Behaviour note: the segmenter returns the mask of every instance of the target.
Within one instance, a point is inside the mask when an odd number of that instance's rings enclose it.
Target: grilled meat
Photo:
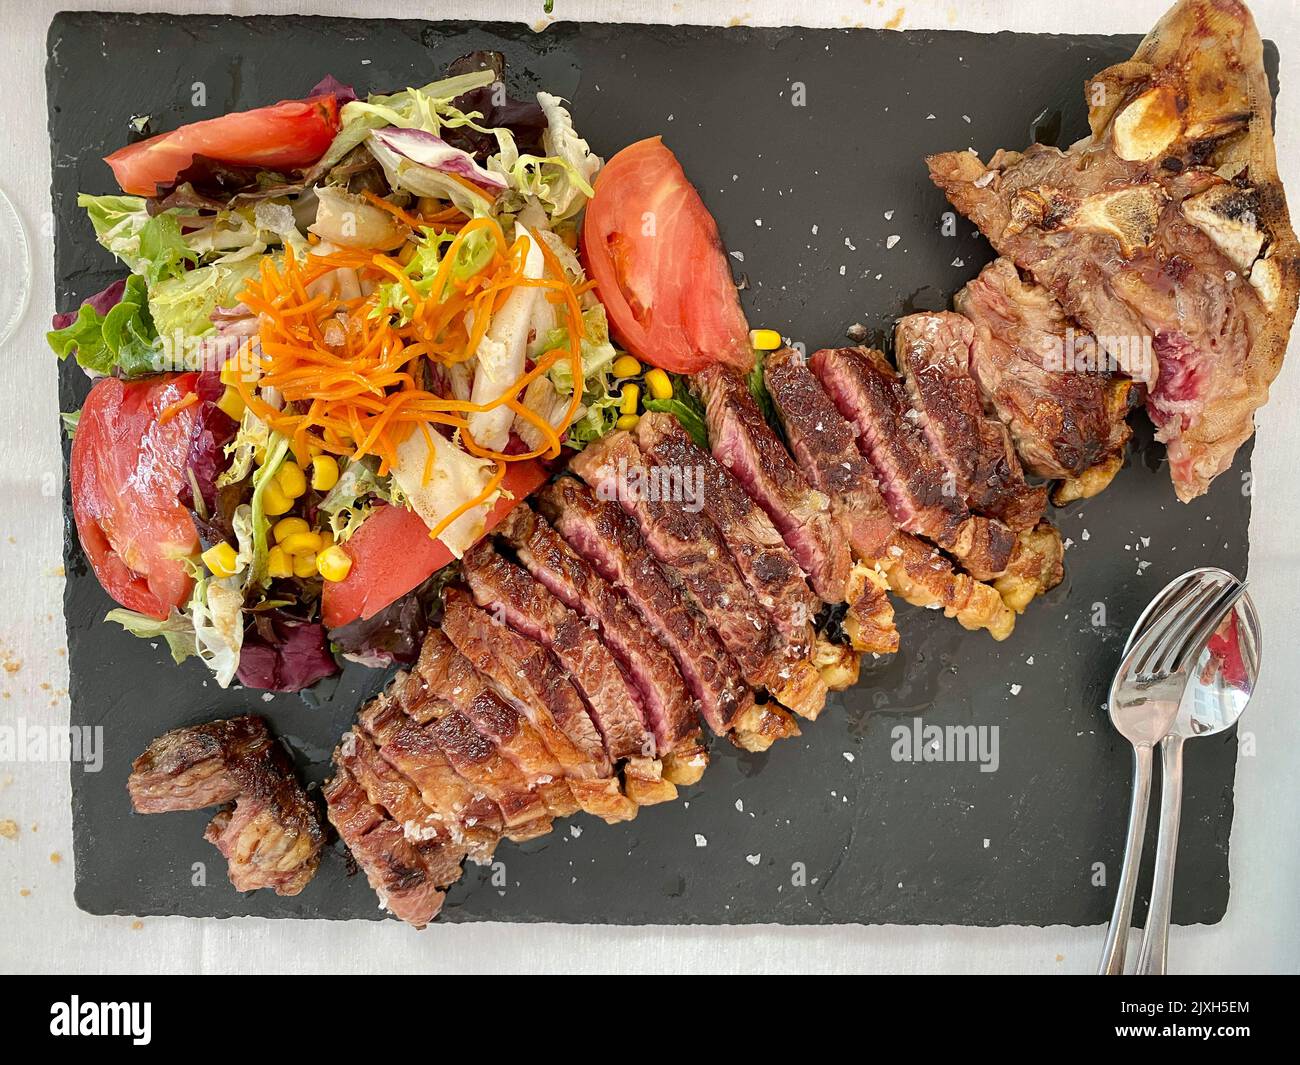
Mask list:
[[[585,697],[612,761],[617,762],[632,756],[653,757],[656,744],[644,725],[637,688],[627,683],[614,657],[589,625],[523,570],[503,558],[486,539],[470,551],[463,561],[464,576],[477,603],[492,613],[476,612],[469,624],[491,637],[493,628],[505,625],[552,650],[566,668]],[[447,602],[447,613],[463,608],[459,598]]]
[[[745,383],[727,369],[716,367],[704,371],[694,380],[704,399],[711,449],[715,458],[739,480],[752,499],[764,510],[785,539],[818,595],[828,603],[842,602],[851,559],[844,534],[832,517],[830,499],[809,484],[760,412]]]
[[[737,665],[670,583],[646,546],[634,522],[617,503],[598,500],[588,487],[571,478],[561,478],[544,490],[541,497],[542,510],[572,549],[592,565],[599,575],[622,591],[654,632],[671,651],[708,724],[717,734],[725,735],[738,715],[753,702],[752,693],[743,685]]]
[[[330,820],[378,895],[383,906],[400,919],[418,928],[423,928],[438,914],[444,899],[442,887],[447,875],[439,860],[442,852],[439,844],[430,849],[437,856],[427,862],[419,843],[408,839],[399,825],[368,799],[365,791],[346,769],[339,767],[324,791]]]
[[[692,700],[673,657],[652,634],[633,606],[564,541],[547,520],[527,506],[516,507],[496,531],[514,550],[529,574],[572,610],[581,612],[598,627],[600,636],[619,661],[628,680],[636,686],[659,752],[669,752],[698,731]]]
[[[810,366],[842,415],[856,428],[859,447],[875,469],[880,490],[899,529],[929,538],[959,559],[972,576],[982,579],[1004,572],[1014,544],[1012,532],[1002,523],[971,514],[960,496],[955,477],[935,455],[913,416],[903,382],[881,352],[856,347],[820,350],[810,360]]]
[[[999,257],[954,297],[954,307],[972,323],[971,368],[985,401],[1009,429],[1017,451],[1031,474],[1088,485],[1086,492],[1070,491],[1071,498],[1095,494],[1107,485],[1121,466],[1124,446],[1131,432],[1125,420],[1129,382],[1104,371],[1074,368],[1060,357],[1068,346],[1074,348],[1074,331],[1060,305],[1046,289],[1022,281],[1013,263]]]
[[[320,813],[297,779],[285,748],[272,738],[262,718],[247,716],[173,730],[154,740],[134,762],[127,786],[136,813],[151,813],[196,809],[220,803],[229,804],[216,814],[203,834],[227,858],[229,878],[238,891],[247,891],[267,887],[284,896],[297,895],[313,877],[319,863],[324,834]]]
[[[1036,144],[1020,153],[999,151],[986,166],[968,151],[930,157],[931,176],[957,209],[975,221],[996,249],[1050,291],[1118,366],[1148,387],[1147,410],[1166,444],[1176,492],[1185,502],[1203,493],[1253,431],[1253,411],[1266,401],[1269,385],[1279,370],[1300,294],[1300,253],[1276,169],[1270,97],[1258,33],[1246,6],[1234,0],[1180,0],[1142,42],[1132,60],[1102,71],[1087,86],[1091,135],[1064,151]]]
[[[995,589],[955,570],[946,558],[911,535],[897,529],[876,484],[871,467],[858,449],[853,428],[837,409],[803,358],[796,352],[788,349],[771,354],[764,365],[765,381],[793,452],[814,485],[828,496],[857,558],[884,572],[892,590],[914,606],[941,608],[969,629],[987,628],[996,639],[1006,638],[1014,626],[1014,614],[1002,602]],[[883,615],[870,611],[865,619],[850,622],[861,633],[870,633],[873,627],[883,625]],[[886,631],[879,638],[888,645],[894,638]]]
[[[686,501],[670,498],[670,492],[647,486],[664,485],[663,477],[673,471],[646,462],[630,433],[616,432],[587,447],[570,465],[602,498],[616,499],[637,522],[644,542],[663,568],[685,589],[724,647],[736,661],[747,683],[755,687],[779,688],[785,681],[778,637],[770,619],[749,592],[713,522],[692,513]]]
[[[895,356],[924,436],[956,481],[956,487],[972,511],[1002,520],[1015,533],[1035,527],[1047,504],[1047,488],[1027,486],[1005,425],[986,416],[979,389],[970,372],[973,325],[959,314],[941,312],[909,315],[898,321],[895,332]]]

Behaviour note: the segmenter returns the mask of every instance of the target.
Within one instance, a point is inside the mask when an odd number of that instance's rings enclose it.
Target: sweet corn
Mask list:
[[[272,532],[277,543],[282,542],[287,538],[296,534],[310,532],[310,527],[306,520],[300,517],[288,517],[280,520],[273,525]]]
[[[219,378],[222,383],[228,386],[232,386],[238,383],[242,379],[243,375],[240,366],[240,356],[235,356],[226,362],[222,367],[219,374]]]
[[[241,421],[246,406],[242,397],[235,388],[227,386],[224,390],[222,397],[217,403],[217,407],[235,421]]]
[[[352,564],[352,558],[339,546],[330,546],[317,555],[316,560],[320,574],[325,580],[335,582],[344,580],[350,571]]]
[[[645,374],[645,385],[654,399],[664,400],[671,398],[673,394],[672,382],[665,371],[656,367]]]
[[[616,359],[612,365],[612,371],[617,378],[628,378],[638,376],[642,370],[641,364],[634,357],[625,354]]]
[[[317,555],[313,553],[304,555],[292,556],[292,567],[294,576],[301,578],[309,578],[317,575],[318,571],[317,564]]]
[[[293,561],[281,546],[275,546],[268,551],[267,570],[269,576],[275,578],[286,578],[293,575]]]
[[[414,257],[417,251],[416,243],[408,241],[402,247],[397,257],[399,263],[404,266],[408,265]]]
[[[287,513],[293,506],[293,500],[282,491],[277,481],[272,479],[265,487],[262,497],[264,511],[266,515],[274,517]]]
[[[750,331],[750,342],[752,347],[758,350],[767,351],[775,350],[781,347],[782,339],[777,331],[770,329],[756,329]]]
[[[639,415],[634,414],[624,414],[619,417],[616,422],[616,428],[623,430],[631,430],[639,423]]]
[[[315,532],[307,531],[294,533],[279,541],[279,545],[288,554],[295,557],[306,555],[314,555],[319,552],[322,546],[321,537]]]
[[[321,454],[315,457],[312,462],[312,470],[311,487],[319,491],[328,491],[335,486],[339,478],[339,470],[337,461],[331,456]]]
[[[205,565],[216,577],[221,578],[232,576],[237,572],[238,567],[236,550],[228,543],[223,542],[215,545],[202,553],[201,557]]]
[[[620,411],[622,415],[633,415],[637,412],[640,393],[640,388],[635,384],[629,383],[622,386],[621,392]]]
[[[307,483],[305,474],[301,467],[292,461],[285,461],[280,467],[276,475],[276,481],[285,495],[291,499],[296,499],[302,496],[307,490]]]

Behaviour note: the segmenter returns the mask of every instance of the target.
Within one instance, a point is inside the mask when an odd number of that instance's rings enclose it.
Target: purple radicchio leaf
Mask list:
[[[413,129],[389,128],[375,130],[370,133],[371,138],[389,151],[421,167],[462,177],[481,187],[503,190],[509,185],[502,176],[488,171],[479,165],[470,154],[423,130]]]
[[[237,674],[238,681],[246,687],[281,692],[298,691],[338,672],[338,666],[329,650],[324,627],[318,623],[298,620],[280,611],[273,610],[257,614],[245,632]]]

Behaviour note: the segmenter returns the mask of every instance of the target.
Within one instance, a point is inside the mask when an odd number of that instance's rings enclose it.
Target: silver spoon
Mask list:
[[[1122,974],[1143,843],[1151,787],[1153,746],[1165,737],[1175,722],[1190,667],[1198,661],[1202,648],[1245,589],[1234,577],[1221,570],[1203,569],[1184,574],[1160,592],[1145,611],[1111,686],[1108,710],[1113,726],[1131,743],[1134,753],[1134,790],[1129,817],[1128,834],[1116,901],[1099,970],[1104,976]]]
[[[1256,683],[1262,655],[1262,639],[1258,616],[1249,595],[1244,594],[1233,610],[1224,618],[1192,669],[1175,721],[1161,745],[1162,763],[1161,814],[1152,892],[1136,973],[1142,975],[1164,975],[1167,970],[1167,952],[1182,795],[1183,745],[1186,739],[1215,735],[1233,727],[1244,712]]]

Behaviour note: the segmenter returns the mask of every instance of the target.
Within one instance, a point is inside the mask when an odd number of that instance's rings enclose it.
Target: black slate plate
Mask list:
[[[1057,513],[1069,546],[1067,579],[1000,645],[929,612],[902,608],[903,653],[876,665],[801,736],[760,757],[717,746],[711,770],[678,804],[646,810],[634,824],[611,827],[582,816],[528,846],[503,845],[493,869],[471,868],[449,896],[444,919],[632,923],[1098,923],[1106,918],[1118,873],[1129,792],[1129,753],[1107,724],[1102,702],[1126,632],[1153,591],[1181,570],[1206,563],[1246,570],[1249,454],[1190,507],[1175,502],[1159,448],[1144,427],[1116,484],[1099,499]],[[812,347],[836,343],[853,321],[878,330],[909,309],[939,306],[988,259],[988,247],[962,222],[955,238],[941,235],[942,197],[927,183],[922,156],[942,148],[1022,146],[1036,129],[1065,143],[1085,131],[1080,88],[1086,76],[1129,55],[1136,38],[557,25],[538,36],[525,28],[387,21],[59,14],[50,28],[48,69],[58,308],[68,308],[118,275],[75,205],[75,192],[114,189],[100,157],[124,142],[130,115],[150,113],[157,129],[302,94],[327,72],[368,91],[430,81],[452,58],[479,47],[504,50],[519,89],[545,88],[573,99],[577,127],[604,156],[640,137],[662,132],[703,194],[750,284],[744,298],[751,323],[791,332]],[[379,917],[374,895],[335,847],[299,898],[233,892],[217,853],[200,838],[208,813],[132,816],[123,787],[131,759],[158,733],[181,724],[244,711],[262,712],[293,747],[306,778],[321,782],[335,740],[385,677],[356,667],[305,697],[218,690],[195,662],[176,669],[165,652],[100,622],[110,603],[88,571],[68,518],[66,562],[73,723],[104,726],[105,762],[97,774],[73,768],[77,903],[90,913]],[[1213,923],[1226,911],[1236,737],[1230,733],[1189,750],[1175,919]],[[895,761],[896,732],[920,718],[930,724],[997,729],[999,765],[992,773],[973,763]],[[62,409],[78,407],[87,382],[68,365],[61,372]],[[206,107],[190,105],[199,82],[206,88]]]

